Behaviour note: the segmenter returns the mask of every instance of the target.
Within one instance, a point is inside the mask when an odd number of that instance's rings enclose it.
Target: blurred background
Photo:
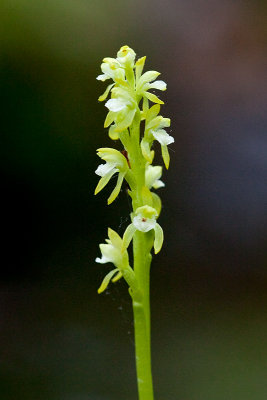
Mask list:
[[[116,56],[117,49],[126,44],[133,47],[139,57],[147,55],[146,69],[159,70],[169,89],[161,95],[166,104],[162,109],[163,115],[172,119],[171,133],[176,141],[170,146],[171,162],[169,173],[164,172],[165,188],[159,189],[164,206],[160,220],[165,232],[164,248],[153,261],[151,276],[153,368],[156,400],[265,400],[267,396],[267,246],[267,158],[266,23],[267,1],[211,0],[97,0],[2,0],[0,14],[0,62],[3,126],[1,137],[2,267],[0,290],[0,391],[2,400],[136,400],[133,330],[130,300],[125,283],[119,282],[101,296],[95,292],[110,265],[98,265],[93,261],[99,254],[98,244],[106,238],[108,225],[122,234],[128,223],[129,203],[124,189],[117,201],[107,208],[106,201],[112,185],[95,197],[93,192],[98,179],[94,172],[99,162],[95,153],[98,147],[115,145],[109,139],[103,123],[107,110],[96,100],[107,85],[96,80],[102,58]]]

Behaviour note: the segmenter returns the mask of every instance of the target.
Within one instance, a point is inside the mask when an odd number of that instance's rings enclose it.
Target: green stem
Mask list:
[[[150,244],[146,237],[147,234],[136,232],[134,239],[134,269],[142,295],[137,301],[133,298],[134,325],[135,327],[135,345],[136,363],[139,400],[154,400],[151,366],[151,355],[150,332],[150,312],[149,289],[149,274],[150,270],[151,256],[149,252]]]
[[[138,296],[133,295],[133,308],[134,318],[136,363],[138,391],[139,395],[139,400],[154,400],[151,366],[150,322],[150,272],[151,256],[150,252],[153,244],[152,236],[151,232],[144,233],[136,230],[133,240],[134,271],[140,291]],[[136,182],[136,186],[132,189],[133,211],[144,205],[142,194],[142,189],[145,185],[145,161],[142,155],[140,147],[140,111],[135,117],[131,129],[131,144],[129,150],[129,155],[131,166]]]

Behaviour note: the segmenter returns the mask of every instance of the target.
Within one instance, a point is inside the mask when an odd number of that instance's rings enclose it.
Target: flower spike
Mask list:
[[[153,394],[150,366],[149,273],[153,246],[155,255],[161,250],[164,239],[163,231],[158,222],[161,210],[161,199],[155,191],[165,186],[162,180],[162,166],[153,164],[158,145],[154,147],[154,142],[158,142],[161,147],[162,160],[168,170],[170,160],[168,146],[174,142],[174,138],[169,135],[170,119],[161,116],[161,106],[165,103],[157,96],[157,91],[163,91],[167,90],[167,84],[159,78],[160,73],[154,70],[144,71],[146,57],[137,58],[134,50],[125,45],[118,50],[116,57],[105,57],[101,64],[101,73],[96,79],[101,82],[108,82],[107,86],[103,93],[98,100],[104,102],[107,112],[104,125],[111,140],[117,141],[118,149],[108,148],[98,148],[97,154],[103,162],[97,167],[95,172],[100,178],[95,190],[95,194],[99,193],[109,182],[114,175],[118,179],[107,201],[110,205],[119,195],[124,179],[126,183],[126,191],[132,204],[131,221],[125,230],[122,237],[112,229],[108,228],[108,239],[99,245],[101,256],[96,258],[96,262],[100,264],[110,263],[114,265],[104,278],[97,292],[102,294],[111,282],[114,283],[123,277],[129,287],[129,293],[132,298],[136,335],[136,353],[138,381],[140,399],[146,398],[153,399]],[[133,266],[130,265],[128,250],[132,246]]]

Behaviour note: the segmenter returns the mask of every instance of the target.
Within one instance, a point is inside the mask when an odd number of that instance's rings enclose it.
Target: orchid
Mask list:
[[[151,147],[154,140],[157,140],[161,145],[162,155],[164,163],[168,170],[170,159],[169,154],[167,146],[174,142],[174,138],[168,134],[164,128],[170,127],[170,118],[163,118],[162,116],[158,116],[159,110],[159,106],[155,105],[147,111],[146,118],[146,123],[144,136],[141,142],[141,147],[143,155],[150,164],[153,160],[153,152],[151,151]]]
[[[155,236],[154,241],[154,245],[155,255],[159,252],[162,246],[163,242],[163,231],[159,224],[157,223],[156,218],[158,215],[157,210],[149,206],[145,205],[136,209],[132,224],[129,225],[126,230],[123,237],[123,249],[128,247],[136,231],[137,230],[145,233],[154,230]]]
[[[123,46],[118,52],[116,58],[104,58],[101,67],[102,74],[97,76],[97,80],[103,82],[108,80],[111,82],[99,99],[100,103],[105,101],[105,107],[109,109],[103,127],[108,129],[108,136],[122,145],[121,151],[110,148],[101,148],[97,150],[97,154],[105,163],[99,165],[95,172],[100,178],[95,190],[95,194],[99,193],[109,182],[113,176],[117,175],[116,185],[108,199],[108,204],[112,203],[120,192],[124,180],[127,184],[127,193],[132,204],[131,220],[122,237],[109,228],[106,243],[100,243],[101,257],[97,257],[95,261],[100,264],[111,263],[115,267],[105,277],[97,293],[102,293],[110,283],[124,278],[129,288],[133,306],[135,331],[135,345],[139,400],[153,400],[153,391],[150,356],[150,323],[149,274],[153,247],[155,255],[161,250],[164,238],[163,230],[158,222],[161,211],[161,198],[153,191],[165,186],[162,180],[162,166],[153,164],[155,152],[153,145],[156,140],[160,144],[163,162],[168,169],[170,160],[168,146],[174,142],[174,138],[165,130],[170,127],[170,119],[160,115],[160,109],[164,102],[154,94],[155,90],[165,91],[167,87],[166,83],[158,78],[160,73],[154,70],[143,72],[146,57],[142,57],[136,60],[136,53],[128,46]],[[128,253],[132,242],[133,266],[131,264]]]
[[[101,177],[101,178],[95,190],[95,194],[99,193],[107,184],[113,175],[118,171],[118,176],[117,183],[113,191],[108,199],[108,204],[110,204],[115,200],[118,195],[122,185],[123,180],[129,168],[127,162],[126,158],[118,151],[114,149],[108,148],[100,148],[97,153],[102,159],[106,161],[106,164],[100,164],[96,170],[95,173]]]
[[[136,55],[136,54],[134,51],[134,50],[127,46],[123,46],[118,52],[117,55],[117,61],[122,65],[125,67],[133,68]]]
[[[126,129],[131,125],[137,109],[137,105],[134,99],[128,91],[122,88],[115,87],[112,90],[112,97],[104,105],[109,109],[109,113],[107,115],[104,125],[104,127],[108,127],[114,121],[116,125],[115,131],[120,132]]]
[[[104,81],[109,79],[113,79],[115,81],[118,79],[124,79],[125,74],[124,70],[116,59],[110,58],[106,58],[102,61],[104,62],[101,65],[101,69],[103,73],[103,74],[97,76],[96,80]]]
[[[109,239],[106,239],[106,243],[99,245],[102,256],[100,259],[98,256],[95,260],[96,262],[101,264],[108,263],[113,263],[116,268],[111,271],[107,274],[98,290],[99,294],[103,292],[107,287],[110,281],[115,282],[122,278],[124,276],[132,281],[131,283],[136,285],[136,280],[135,275],[133,271],[129,265],[129,259],[127,250],[122,250],[123,242],[119,235],[113,230],[110,227],[108,230],[108,235]]]

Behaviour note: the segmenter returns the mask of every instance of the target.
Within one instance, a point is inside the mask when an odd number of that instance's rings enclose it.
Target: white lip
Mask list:
[[[137,230],[144,232],[147,232],[155,228],[156,222],[156,220],[154,219],[146,218],[144,222],[144,220],[143,216],[139,215],[137,215],[137,216],[133,218],[133,224]]]
[[[127,105],[125,101],[118,99],[109,99],[105,104],[105,105],[110,111],[114,112],[118,112],[126,108],[126,104]]]

